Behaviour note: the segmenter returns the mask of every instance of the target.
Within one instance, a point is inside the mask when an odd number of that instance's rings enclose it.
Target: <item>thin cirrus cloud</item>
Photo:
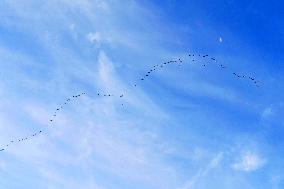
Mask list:
[[[205,168],[199,170],[192,178],[185,182],[185,184],[181,187],[177,188],[180,189],[190,189],[194,188],[197,183],[201,181],[200,180],[205,178],[209,173],[212,170],[218,166],[221,162],[223,158],[223,152],[220,152],[211,159],[211,160]]]

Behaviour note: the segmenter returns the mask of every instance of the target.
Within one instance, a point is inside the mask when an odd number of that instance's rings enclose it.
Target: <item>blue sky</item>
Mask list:
[[[0,4],[0,140],[1,147],[11,140],[28,136],[35,131],[43,130],[44,134],[29,140],[12,145],[0,154],[0,188],[11,189],[26,188],[67,189],[157,189],[190,189],[225,188],[262,189],[267,188],[280,189],[284,187],[284,142],[283,138],[284,130],[284,77],[283,56],[284,46],[283,2],[275,1],[202,1],[192,0],[184,1],[86,0],[58,0],[42,1],[28,0],[24,2],[3,0]],[[139,80],[151,66],[167,61],[180,58],[185,62],[182,66],[170,65],[154,73],[143,83]],[[50,127],[49,120],[57,107],[69,97],[84,91],[88,94],[67,105],[58,115]],[[219,63],[226,65],[228,69],[220,69],[217,64],[212,64],[202,58],[194,65],[188,55],[189,53],[206,54],[216,58]],[[249,75],[260,80],[260,88],[255,87],[249,80],[233,78],[232,72]],[[103,98],[96,96],[97,92],[117,95],[115,97]],[[116,97],[123,93],[124,98]],[[136,81],[138,87],[132,87]]]

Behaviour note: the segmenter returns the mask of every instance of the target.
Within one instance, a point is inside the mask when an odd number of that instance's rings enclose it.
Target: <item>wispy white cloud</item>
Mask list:
[[[97,44],[95,45],[100,45],[102,42],[102,37],[100,33],[98,32],[91,32],[89,33],[88,33],[86,37],[87,37],[88,40],[92,43]]]
[[[101,36],[100,33],[96,32],[92,33],[89,33],[87,36],[87,37],[91,43],[100,43],[102,39],[101,40]]]
[[[254,171],[261,168],[265,165],[266,161],[265,159],[261,157],[257,154],[256,153],[246,152],[240,156],[238,161],[236,161],[233,165],[232,163],[232,168],[238,171],[242,171],[249,172]]]

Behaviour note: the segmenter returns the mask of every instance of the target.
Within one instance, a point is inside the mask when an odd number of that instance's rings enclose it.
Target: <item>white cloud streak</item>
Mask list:
[[[185,184],[181,187],[177,189],[190,189],[194,188],[194,187],[200,180],[208,175],[210,171],[217,167],[222,160],[223,158],[223,152],[220,152],[211,160],[205,168],[199,170],[192,178],[185,182]]]

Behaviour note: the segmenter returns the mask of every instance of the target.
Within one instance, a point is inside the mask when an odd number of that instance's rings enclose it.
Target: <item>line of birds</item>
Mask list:
[[[54,113],[49,120],[49,122],[48,126],[52,126],[52,124],[57,116],[60,110],[61,110],[69,103],[74,99],[75,99],[87,94],[85,92],[75,95],[72,96],[66,99],[63,104],[59,105],[56,109]],[[0,149],[0,152],[5,150],[6,149],[11,145],[17,143],[23,142],[27,140],[30,140],[35,137],[44,132],[43,130],[38,130],[40,131],[35,132],[29,136],[27,137],[14,140],[10,140],[10,142],[5,145],[5,147]],[[105,94],[97,93],[97,96],[108,97],[115,96],[110,94]],[[123,97],[123,94],[118,96],[121,98]]]
[[[163,69],[166,65],[171,64],[178,64],[178,66],[180,66],[184,63],[197,62],[197,58],[207,58],[209,61],[217,63],[217,59],[214,57],[209,57],[209,55],[208,54],[204,55],[188,54],[188,57],[190,57],[191,62],[185,62],[187,61],[183,60],[180,58],[177,60],[172,60],[158,64],[155,65],[148,70],[144,76],[140,78],[140,81],[143,81],[150,76],[151,73],[159,69]],[[260,87],[259,86],[260,81],[259,81],[254,78],[250,76],[237,74],[236,72],[231,73],[238,78],[246,78],[253,82],[253,83],[256,87]],[[224,69],[229,68],[223,64],[222,64],[217,65],[222,69]],[[204,63],[200,66],[205,67],[206,67],[206,63],[205,65]],[[138,86],[137,85],[137,81],[135,84],[134,82],[134,87]]]
[[[254,85],[258,87],[259,87],[259,85],[260,81],[259,81],[254,78],[253,77],[241,74],[237,74],[236,72],[231,73],[238,78],[246,78],[253,82]],[[209,59],[210,60],[216,63],[217,61],[217,59],[213,57],[209,57],[209,55],[202,55],[198,54],[198,57],[206,58],[207,56]],[[222,64],[219,64],[219,67],[222,69],[228,68],[228,67]],[[195,54],[189,54],[189,57],[194,57],[194,55]],[[201,65],[205,67],[206,66],[205,64]],[[194,62],[194,58],[192,59]]]
[[[149,77],[152,72],[162,69],[167,65],[170,64],[178,64],[178,66],[180,66],[184,63],[186,63],[186,61],[185,61],[180,58],[177,60],[172,60],[158,64],[155,65],[150,68],[144,76],[140,78],[140,82],[145,80]],[[65,102],[58,107],[52,116],[49,120],[49,126],[52,126],[52,124],[57,116],[58,112],[64,108],[67,104],[71,102],[72,99],[78,98],[87,94],[84,92],[77,95],[73,95],[72,97],[66,99]],[[0,149],[0,151],[3,151],[11,145],[18,142],[22,142],[28,140],[29,140],[43,133],[43,130],[40,130],[27,137],[15,140],[11,140],[8,144],[5,145],[5,148]],[[197,58],[194,57],[206,58],[210,58],[209,60],[216,62],[217,62],[216,58],[212,57],[209,57],[209,55],[203,55],[197,54],[199,55],[192,54],[188,54],[189,57],[191,57],[191,62],[197,62]],[[250,80],[258,87],[259,87],[258,83],[260,82],[256,80],[256,79],[250,76],[242,75],[236,74],[238,73],[233,72],[233,75],[237,77],[238,78],[246,78]],[[117,96],[120,98],[124,97],[124,94],[117,95],[97,93],[97,96],[108,97],[112,97]],[[219,64],[219,68],[224,69],[228,67],[222,64]],[[206,67],[206,64],[202,64],[201,67]],[[134,85],[134,87],[137,87],[137,81]]]

